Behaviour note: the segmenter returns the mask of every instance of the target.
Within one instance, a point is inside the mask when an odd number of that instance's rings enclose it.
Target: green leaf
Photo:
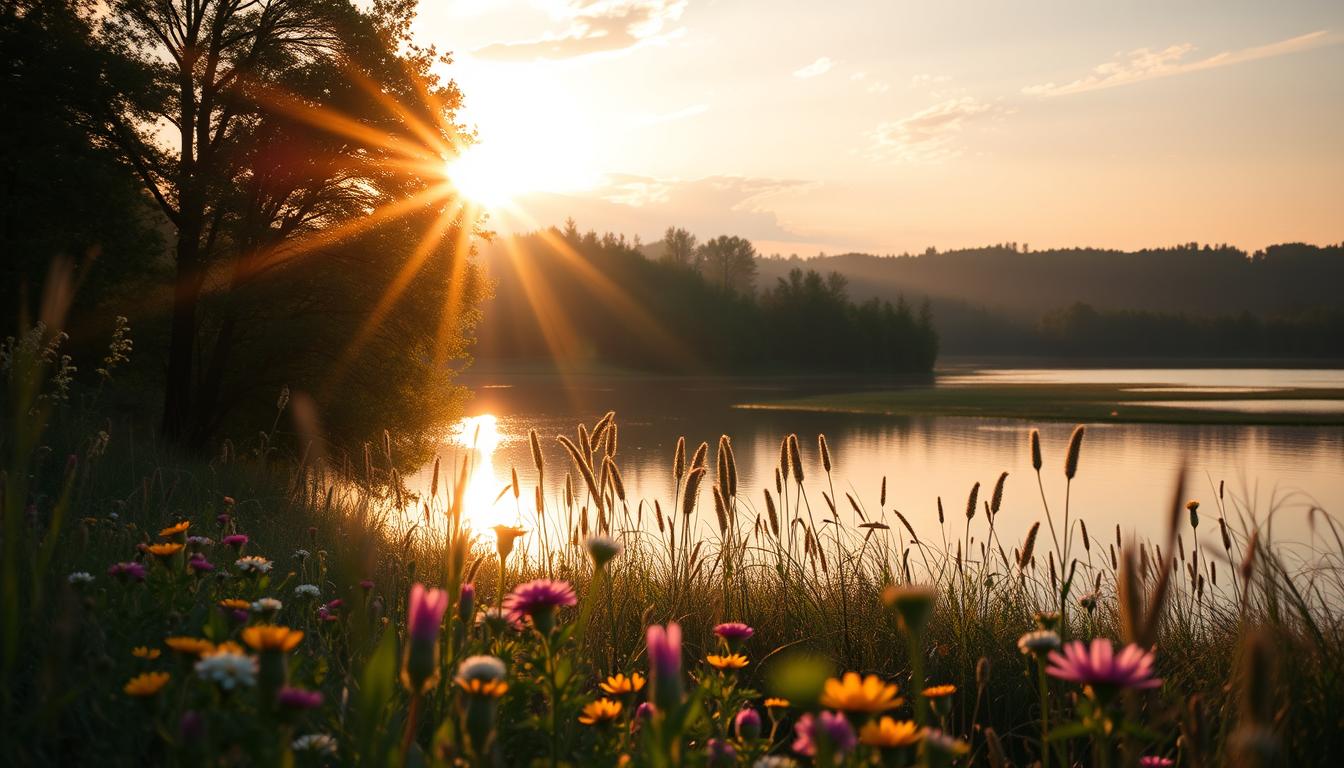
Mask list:
[[[1072,722],[1059,725],[1051,730],[1047,736],[1047,740],[1052,742],[1073,739],[1087,736],[1091,734],[1091,729],[1087,724],[1080,722]]]

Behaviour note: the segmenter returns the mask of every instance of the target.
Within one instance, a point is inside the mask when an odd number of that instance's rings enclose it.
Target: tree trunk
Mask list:
[[[193,418],[192,390],[198,317],[197,313],[204,274],[200,268],[200,230],[198,222],[184,221],[180,227],[177,248],[177,271],[173,297],[171,324],[165,383],[161,432],[169,442],[180,447],[191,448],[187,443],[188,434]]]

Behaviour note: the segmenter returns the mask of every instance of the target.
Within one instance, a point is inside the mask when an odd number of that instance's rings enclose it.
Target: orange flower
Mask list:
[[[225,609],[234,610],[249,610],[251,606],[251,602],[246,600],[235,598],[226,598],[219,601],[219,606]]]
[[[735,670],[743,668],[748,665],[749,661],[743,654],[735,654],[721,655],[710,654],[705,658],[709,664],[719,670]]]
[[[263,625],[250,626],[243,630],[242,635],[243,641],[256,651],[275,651],[288,652],[294,649],[304,636],[304,632],[277,625]]]
[[[164,639],[164,644],[173,651],[186,655],[200,656],[209,653],[215,649],[214,644],[206,639],[182,636],[176,636]]]
[[[874,713],[881,712],[899,707],[904,701],[897,694],[898,689],[896,685],[886,683],[875,675],[863,677],[854,672],[846,672],[841,679],[831,678],[825,682],[821,703],[826,708],[851,712]]]
[[[791,705],[790,701],[786,698],[774,697],[764,699],[764,706],[768,709],[784,709],[790,707]]]
[[[126,694],[136,697],[149,697],[158,693],[169,682],[170,676],[167,672],[148,672],[133,677],[126,683],[123,689]]]
[[[508,683],[503,680],[486,680],[475,678],[470,680],[459,677],[454,680],[465,693],[478,696],[496,698],[502,697],[508,690]]]
[[[934,699],[948,697],[954,694],[957,689],[955,685],[947,684],[928,687],[923,690],[923,696],[929,699]]]
[[[618,701],[606,698],[601,698],[587,704],[583,708],[582,713],[578,719],[580,723],[587,725],[604,725],[613,721],[619,716],[622,710],[622,704]]]
[[[922,730],[912,721],[897,721],[890,717],[884,716],[877,721],[871,721],[862,726],[859,733],[859,741],[865,745],[885,749],[891,749],[915,746],[923,736]]]
[[[185,546],[181,543],[172,542],[174,543],[162,543],[149,545],[145,548],[147,552],[157,557],[165,559],[174,555],[181,551]]]
[[[169,538],[176,535],[184,533],[189,529],[191,525],[190,521],[181,521],[171,526],[163,529],[159,532],[159,536],[163,538]]]
[[[153,660],[159,658],[161,654],[160,649],[143,646],[139,646],[132,649],[131,653],[134,657],[149,660]]]
[[[618,695],[639,692],[645,686],[645,677],[636,671],[628,677],[621,673],[609,677],[603,682],[599,684],[600,689],[606,693],[613,695]]]

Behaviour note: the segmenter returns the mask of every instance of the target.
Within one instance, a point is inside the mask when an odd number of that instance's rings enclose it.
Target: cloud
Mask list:
[[[590,54],[625,50],[667,36],[665,29],[679,19],[687,4],[687,0],[571,0],[560,12],[561,18],[569,21],[566,31],[531,40],[494,43],[472,51],[474,58],[519,61],[568,59]]]
[[[1089,75],[1064,84],[1047,83],[1023,87],[1022,93],[1029,96],[1050,97],[1081,93],[1115,87],[1289,54],[1339,42],[1342,38],[1323,29],[1310,33],[1264,45],[1223,52],[1194,61],[1188,57],[1197,49],[1191,42],[1173,45],[1161,50],[1142,48],[1118,55],[1110,61],[1096,66]]]
[[[909,85],[912,88],[929,87],[946,84],[953,78],[949,75],[936,75],[924,73],[912,75]]]
[[[641,125],[651,125],[676,121],[693,117],[703,114],[709,110],[709,104],[700,103],[667,113],[646,115],[637,120]]]
[[[822,56],[811,63],[793,72],[793,76],[799,78],[813,78],[824,74],[831,70],[836,63],[828,57]]]
[[[960,151],[955,139],[969,123],[1004,114],[1001,108],[970,97],[961,97],[944,101],[896,121],[882,123],[869,134],[872,140],[870,155],[876,158],[912,161],[936,161],[956,156]]]

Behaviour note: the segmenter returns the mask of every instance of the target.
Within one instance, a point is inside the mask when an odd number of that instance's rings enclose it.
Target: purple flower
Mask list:
[[[816,756],[819,742],[840,755],[853,751],[857,743],[857,736],[843,714],[825,710],[815,717],[810,713],[802,714],[795,726],[795,738],[791,747],[793,751],[801,755],[812,757]]]
[[[323,606],[329,611],[335,611],[343,606],[343,599],[337,598],[328,602]]]
[[[217,523],[222,527],[226,527],[231,521],[231,515],[227,513],[221,513],[216,516]]]
[[[200,712],[193,710],[186,710],[180,717],[178,730],[183,742],[195,742],[203,738],[205,734],[205,721],[203,716]]]
[[[108,574],[123,581],[128,581],[143,582],[147,575],[147,568],[141,563],[133,561],[127,561],[114,564],[108,568]]]
[[[533,623],[541,634],[548,634],[554,625],[554,612],[556,608],[574,606],[577,601],[574,591],[568,582],[548,579],[537,579],[517,586],[504,600],[504,608],[515,616],[520,617],[525,615],[531,618]]]
[[[464,624],[472,622],[475,612],[475,603],[476,591],[474,583],[468,582],[461,585],[459,596],[458,609],[458,616]]]
[[[734,718],[734,730],[739,739],[749,741],[759,737],[762,730],[762,721],[758,712],[755,708],[748,706],[740,710]]]
[[[754,635],[754,629],[745,623],[737,622],[719,623],[714,629],[714,633],[728,642],[741,641],[748,639]]]
[[[238,609],[233,609],[230,615],[233,620],[238,623],[244,623],[248,621],[250,617],[248,610]]]
[[[681,664],[682,660],[681,644],[682,634],[679,625],[670,621],[666,626],[652,625],[647,630],[646,643],[649,662],[652,700],[661,710],[670,711],[680,704],[682,696]]]
[[[637,733],[643,724],[651,720],[656,712],[655,707],[648,700],[640,703],[636,709],[630,724],[630,731],[632,734]]]
[[[242,548],[248,543],[249,539],[246,534],[232,534],[222,538],[221,542],[226,545],[241,551]]]
[[[314,691],[293,687],[282,687],[277,694],[277,701],[283,708],[298,710],[306,710],[315,709],[321,706],[323,702],[323,695],[318,691]]]
[[[447,607],[447,594],[441,589],[426,589],[423,584],[415,583],[411,589],[408,624],[409,633],[414,641],[433,644],[438,636],[443,616]]]
[[[1174,759],[1158,756],[1145,756],[1140,759],[1139,764],[1142,768],[1170,768],[1175,765]]]
[[[710,738],[707,743],[707,765],[713,768],[725,768],[736,765],[737,759],[737,750],[725,740],[717,738]]]
[[[375,585],[375,581],[368,579],[364,579],[359,582],[360,587],[366,592],[372,590]]]
[[[1159,687],[1162,683],[1161,679],[1154,677],[1154,655],[1134,644],[1127,645],[1117,655],[1110,640],[1096,637],[1089,646],[1080,641],[1069,642],[1061,651],[1052,651],[1048,657],[1049,661],[1048,674],[1059,679],[1096,687],[1104,690],[1121,688],[1146,689]]]
[[[194,574],[199,575],[211,572],[215,570],[215,566],[206,559],[204,555],[196,553],[187,561],[187,566]]]

